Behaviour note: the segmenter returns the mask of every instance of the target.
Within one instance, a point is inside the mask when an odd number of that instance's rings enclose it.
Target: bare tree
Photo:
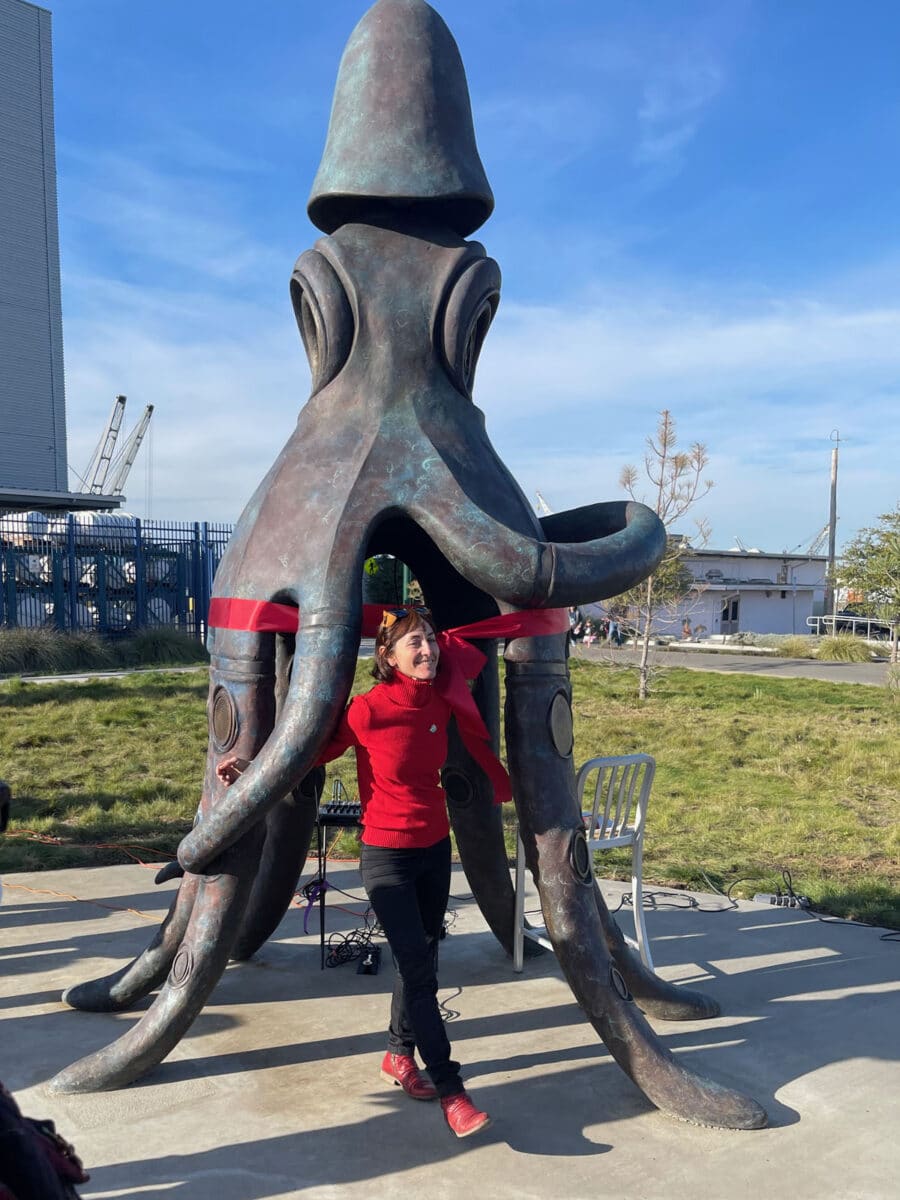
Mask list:
[[[669,410],[662,410],[655,435],[647,438],[643,473],[631,465],[624,467],[620,476],[620,484],[632,499],[647,503],[653,507],[668,531],[714,484],[702,475],[709,461],[706,447],[697,441],[686,451],[678,451],[675,423]],[[654,574],[636,588],[609,603],[619,607],[626,606],[638,617],[635,623],[641,650],[639,665],[639,698],[643,700],[649,696],[649,654],[654,616],[660,609],[678,604],[695,586],[694,579],[681,559],[691,544],[683,537],[669,535],[666,555]],[[693,543],[704,544],[710,532],[705,522],[699,521]],[[653,494],[638,494],[649,484]]]

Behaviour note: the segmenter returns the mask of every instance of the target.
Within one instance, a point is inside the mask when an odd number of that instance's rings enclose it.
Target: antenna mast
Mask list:
[[[824,602],[824,613],[836,618],[837,604],[837,589],[835,585],[836,547],[838,457],[840,439],[838,429],[833,429],[830,435],[830,440],[835,443],[831,456],[830,512],[828,530],[828,556],[827,575]],[[832,631],[836,632],[836,620]]]

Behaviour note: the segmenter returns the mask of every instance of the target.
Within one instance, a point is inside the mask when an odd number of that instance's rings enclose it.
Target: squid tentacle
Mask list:
[[[435,476],[427,497],[408,507],[410,515],[432,539],[453,566],[472,584],[503,602],[516,607],[559,607],[601,599],[622,593],[652,573],[666,552],[665,526],[651,509],[640,503],[620,501],[588,506],[590,517],[599,532],[568,542],[544,540],[515,531],[476,506],[448,468],[434,468]]]
[[[653,1103],[664,1113],[701,1125],[740,1129],[758,1128],[766,1123],[766,1113],[754,1100],[691,1071],[665,1047],[639,1011],[603,934],[614,925],[598,892],[574,787],[570,690],[563,663],[527,660],[527,644],[520,641],[508,646],[507,731],[510,765],[526,859],[536,882],[549,935],[561,967],[578,1002],[620,1066]]]
[[[451,822],[464,872],[483,916],[504,950],[511,955],[515,904],[515,897],[510,877],[504,840],[502,810],[494,801],[493,790],[486,775],[466,750],[454,722],[449,730],[449,753],[442,777]],[[474,697],[489,730],[494,734],[499,686],[495,642],[479,648],[489,649],[488,660],[475,686]],[[527,945],[540,953],[540,947],[530,940]]]
[[[301,785],[275,805],[266,817],[266,836],[259,869],[231,955],[234,960],[243,961],[251,957],[276,930],[291,902],[308,853],[315,826],[318,801],[322,791],[325,773],[323,768],[316,768],[302,781]]]
[[[339,610],[304,613],[305,624],[298,630],[293,673],[284,712],[262,750],[241,777],[230,788],[220,804],[185,837],[179,847],[178,860],[187,871],[202,871],[208,862],[260,820],[279,799],[292,790],[311,769],[329,734],[337,725],[348,696],[355,671],[359,643],[360,601],[357,597],[355,604]]]
[[[196,1018],[226,966],[258,864],[262,833],[262,828],[254,829],[211,865],[215,873],[199,878],[197,896],[184,938],[172,964],[169,976],[150,1008],[134,1026],[112,1044],[75,1062],[51,1079],[51,1091],[69,1093],[115,1089],[131,1083],[159,1063],[169,1054]]]
[[[751,1098],[696,1073],[676,1059],[646,1022],[603,942],[594,899],[574,874],[569,860],[572,841],[583,835],[578,828],[550,830],[539,837],[525,835],[526,855],[538,880],[547,927],[560,965],[578,1001],[613,1057],[653,1104],[666,1114],[701,1125],[740,1129],[760,1128],[767,1122],[764,1110]]]
[[[71,1007],[82,1011],[109,1012],[125,1011],[158,987],[165,978],[183,939],[196,898],[198,880],[197,876],[186,876],[177,891],[169,911],[148,947],[129,964],[107,976],[72,986],[63,992],[61,999]]]

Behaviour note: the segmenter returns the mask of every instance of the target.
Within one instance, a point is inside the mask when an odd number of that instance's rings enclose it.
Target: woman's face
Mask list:
[[[434,631],[428,625],[419,624],[396,642],[392,650],[387,656],[388,664],[403,675],[413,679],[422,681],[433,680],[436,674],[439,658],[439,649]]]

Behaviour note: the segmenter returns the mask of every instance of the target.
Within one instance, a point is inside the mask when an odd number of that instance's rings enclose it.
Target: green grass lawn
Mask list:
[[[886,689],[793,679],[775,680],[672,669],[657,673],[651,700],[638,704],[634,671],[600,663],[572,660],[577,758],[642,751],[655,755],[658,767],[645,838],[646,884],[707,886],[701,873],[736,896],[775,890],[787,868],[796,888],[824,911],[900,928],[900,707]],[[177,675],[154,673],[101,682],[36,686],[16,680],[0,683],[0,773],[14,789],[14,813],[8,835],[0,840],[0,873],[128,861],[121,847],[147,847],[149,860],[172,854],[191,821],[198,799],[206,753],[206,671]],[[627,878],[628,854],[614,852],[602,858],[601,874]],[[352,756],[331,767],[355,794]],[[43,844],[21,833],[25,830],[60,839],[60,844]],[[356,688],[369,687],[368,664],[360,663]]]

